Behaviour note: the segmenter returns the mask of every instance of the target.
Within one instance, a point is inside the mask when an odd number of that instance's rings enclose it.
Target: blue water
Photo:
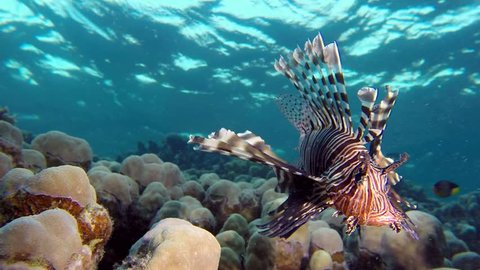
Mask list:
[[[277,57],[321,32],[326,43],[338,40],[353,113],[358,117],[359,104],[355,96],[356,91],[363,86],[383,87],[387,83],[400,90],[400,96],[392,113],[384,139],[383,149],[385,153],[409,152],[412,160],[398,171],[405,177],[426,187],[441,179],[449,179],[459,183],[463,191],[478,188],[478,174],[480,170],[480,129],[478,122],[480,99],[480,47],[480,1],[329,1],[300,0],[296,1],[191,1],[91,0],[79,1],[57,0],[1,0],[0,5],[0,105],[6,105],[16,114],[18,127],[36,134],[57,129],[88,140],[97,156],[107,157],[134,150],[138,141],[154,140],[165,133],[196,133],[207,134],[223,126],[239,132],[249,129],[262,137],[277,151],[293,161],[298,136],[276,107],[272,99],[279,94],[295,91],[288,81],[275,73],[272,64]]]

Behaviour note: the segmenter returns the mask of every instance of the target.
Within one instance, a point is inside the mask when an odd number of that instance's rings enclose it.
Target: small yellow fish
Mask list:
[[[444,198],[454,195],[458,194],[460,192],[460,188],[457,184],[447,180],[441,180],[434,184],[433,188],[433,192],[439,197]]]

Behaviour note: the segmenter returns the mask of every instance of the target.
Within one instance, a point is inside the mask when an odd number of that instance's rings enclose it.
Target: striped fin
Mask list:
[[[371,113],[369,121],[369,134],[365,138],[367,142],[376,141],[374,147],[370,149],[371,154],[375,153],[377,143],[380,144],[382,139],[384,130],[392,109],[398,96],[398,91],[393,91],[391,87],[387,85],[386,87],[387,95],[380,103],[375,106]]]
[[[367,87],[363,87],[358,91],[357,95],[361,103],[361,110],[362,112],[359,125],[355,133],[355,137],[360,141],[365,135],[365,133],[369,127],[370,118],[373,107],[377,98],[377,90],[373,88]]]
[[[385,98],[378,104],[374,108],[371,112],[369,121],[368,126],[368,135],[365,136],[365,141],[370,142],[370,147],[369,151],[374,160],[376,164],[382,167],[386,167],[394,163],[394,160],[390,158],[384,156],[381,150],[381,144],[385,128],[392,109],[398,96],[398,91],[393,91],[391,87],[387,85],[386,88],[387,94]],[[395,185],[397,183],[402,179],[397,173],[393,172],[388,173],[388,178],[391,184]]]
[[[321,129],[327,127],[332,127],[350,132],[352,128],[351,113],[345,88],[345,84],[337,45],[333,43],[324,46],[323,40],[319,33],[312,42],[307,40],[303,51],[299,48],[295,49],[289,56],[287,61],[281,56],[274,64],[275,69],[286,76],[296,88],[312,110],[314,118],[313,125],[313,129]]]
[[[257,226],[261,229],[260,233],[270,237],[280,237],[287,238],[299,227],[319,214],[330,205],[327,198],[325,182],[319,179],[313,182],[311,178],[300,175],[300,176],[295,175],[295,179],[291,188],[288,199],[275,210],[268,214],[274,218],[272,220],[264,224]]]
[[[270,146],[266,145],[262,138],[249,131],[237,134],[233,131],[223,128],[218,131],[211,134],[206,138],[199,136],[190,136],[188,143],[197,144],[193,149],[209,152],[216,152],[224,155],[235,156],[239,158],[274,167],[276,170],[283,171],[288,174],[304,175],[305,173],[277,157],[271,150]]]

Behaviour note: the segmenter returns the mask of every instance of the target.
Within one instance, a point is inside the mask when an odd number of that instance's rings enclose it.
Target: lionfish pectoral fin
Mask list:
[[[325,189],[324,182],[313,179],[303,175],[296,175],[289,190],[289,198],[284,202],[275,210],[270,212],[269,215],[273,216],[273,219],[266,223],[258,226],[261,234],[271,237],[280,237],[287,238],[298,228],[320,213],[329,206]]]
[[[358,217],[352,216],[348,216],[350,217],[346,218],[344,222],[346,223],[346,233],[347,235],[351,235],[359,226],[359,222]]]
[[[394,231],[399,232],[402,230],[403,230],[410,235],[413,239],[418,240],[419,240],[419,237],[414,228],[417,226],[411,221],[411,220],[406,214],[404,220],[390,224],[390,226]]]
[[[397,192],[392,189],[390,191],[390,197],[396,202],[401,205],[403,205],[407,207],[408,208],[413,209],[417,209],[417,207],[416,205],[401,197]]]
[[[199,136],[190,136],[188,143],[197,145],[193,149],[209,152],[214,152],[247,160],[272,167],[277,175],[279,181],[279,185],[289,185],[294,177],[297,176],[305,175],[305,172],[287,163],[281,159],[271,150],[270,146],[266,144],[262,138],[249,131],[242,133],[237,133],[223,128],[215,132],[210,134],[207,138]]]

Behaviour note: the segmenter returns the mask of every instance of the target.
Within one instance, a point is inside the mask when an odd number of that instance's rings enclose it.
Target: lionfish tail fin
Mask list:
[[[312,41],[308,40],[305,44],[304,49],[297,48],[286,58],[280,57],[274,64],[275,69],[287,77],[299,92],[310,108],[312,113],[311,122],[312,129],[321,129],[327,127],[332,127],[351,132],[352,130],[352,124],[351,115],[340,58],[337,45],[335,42],[325,46],[322,38],[319,33]]]

